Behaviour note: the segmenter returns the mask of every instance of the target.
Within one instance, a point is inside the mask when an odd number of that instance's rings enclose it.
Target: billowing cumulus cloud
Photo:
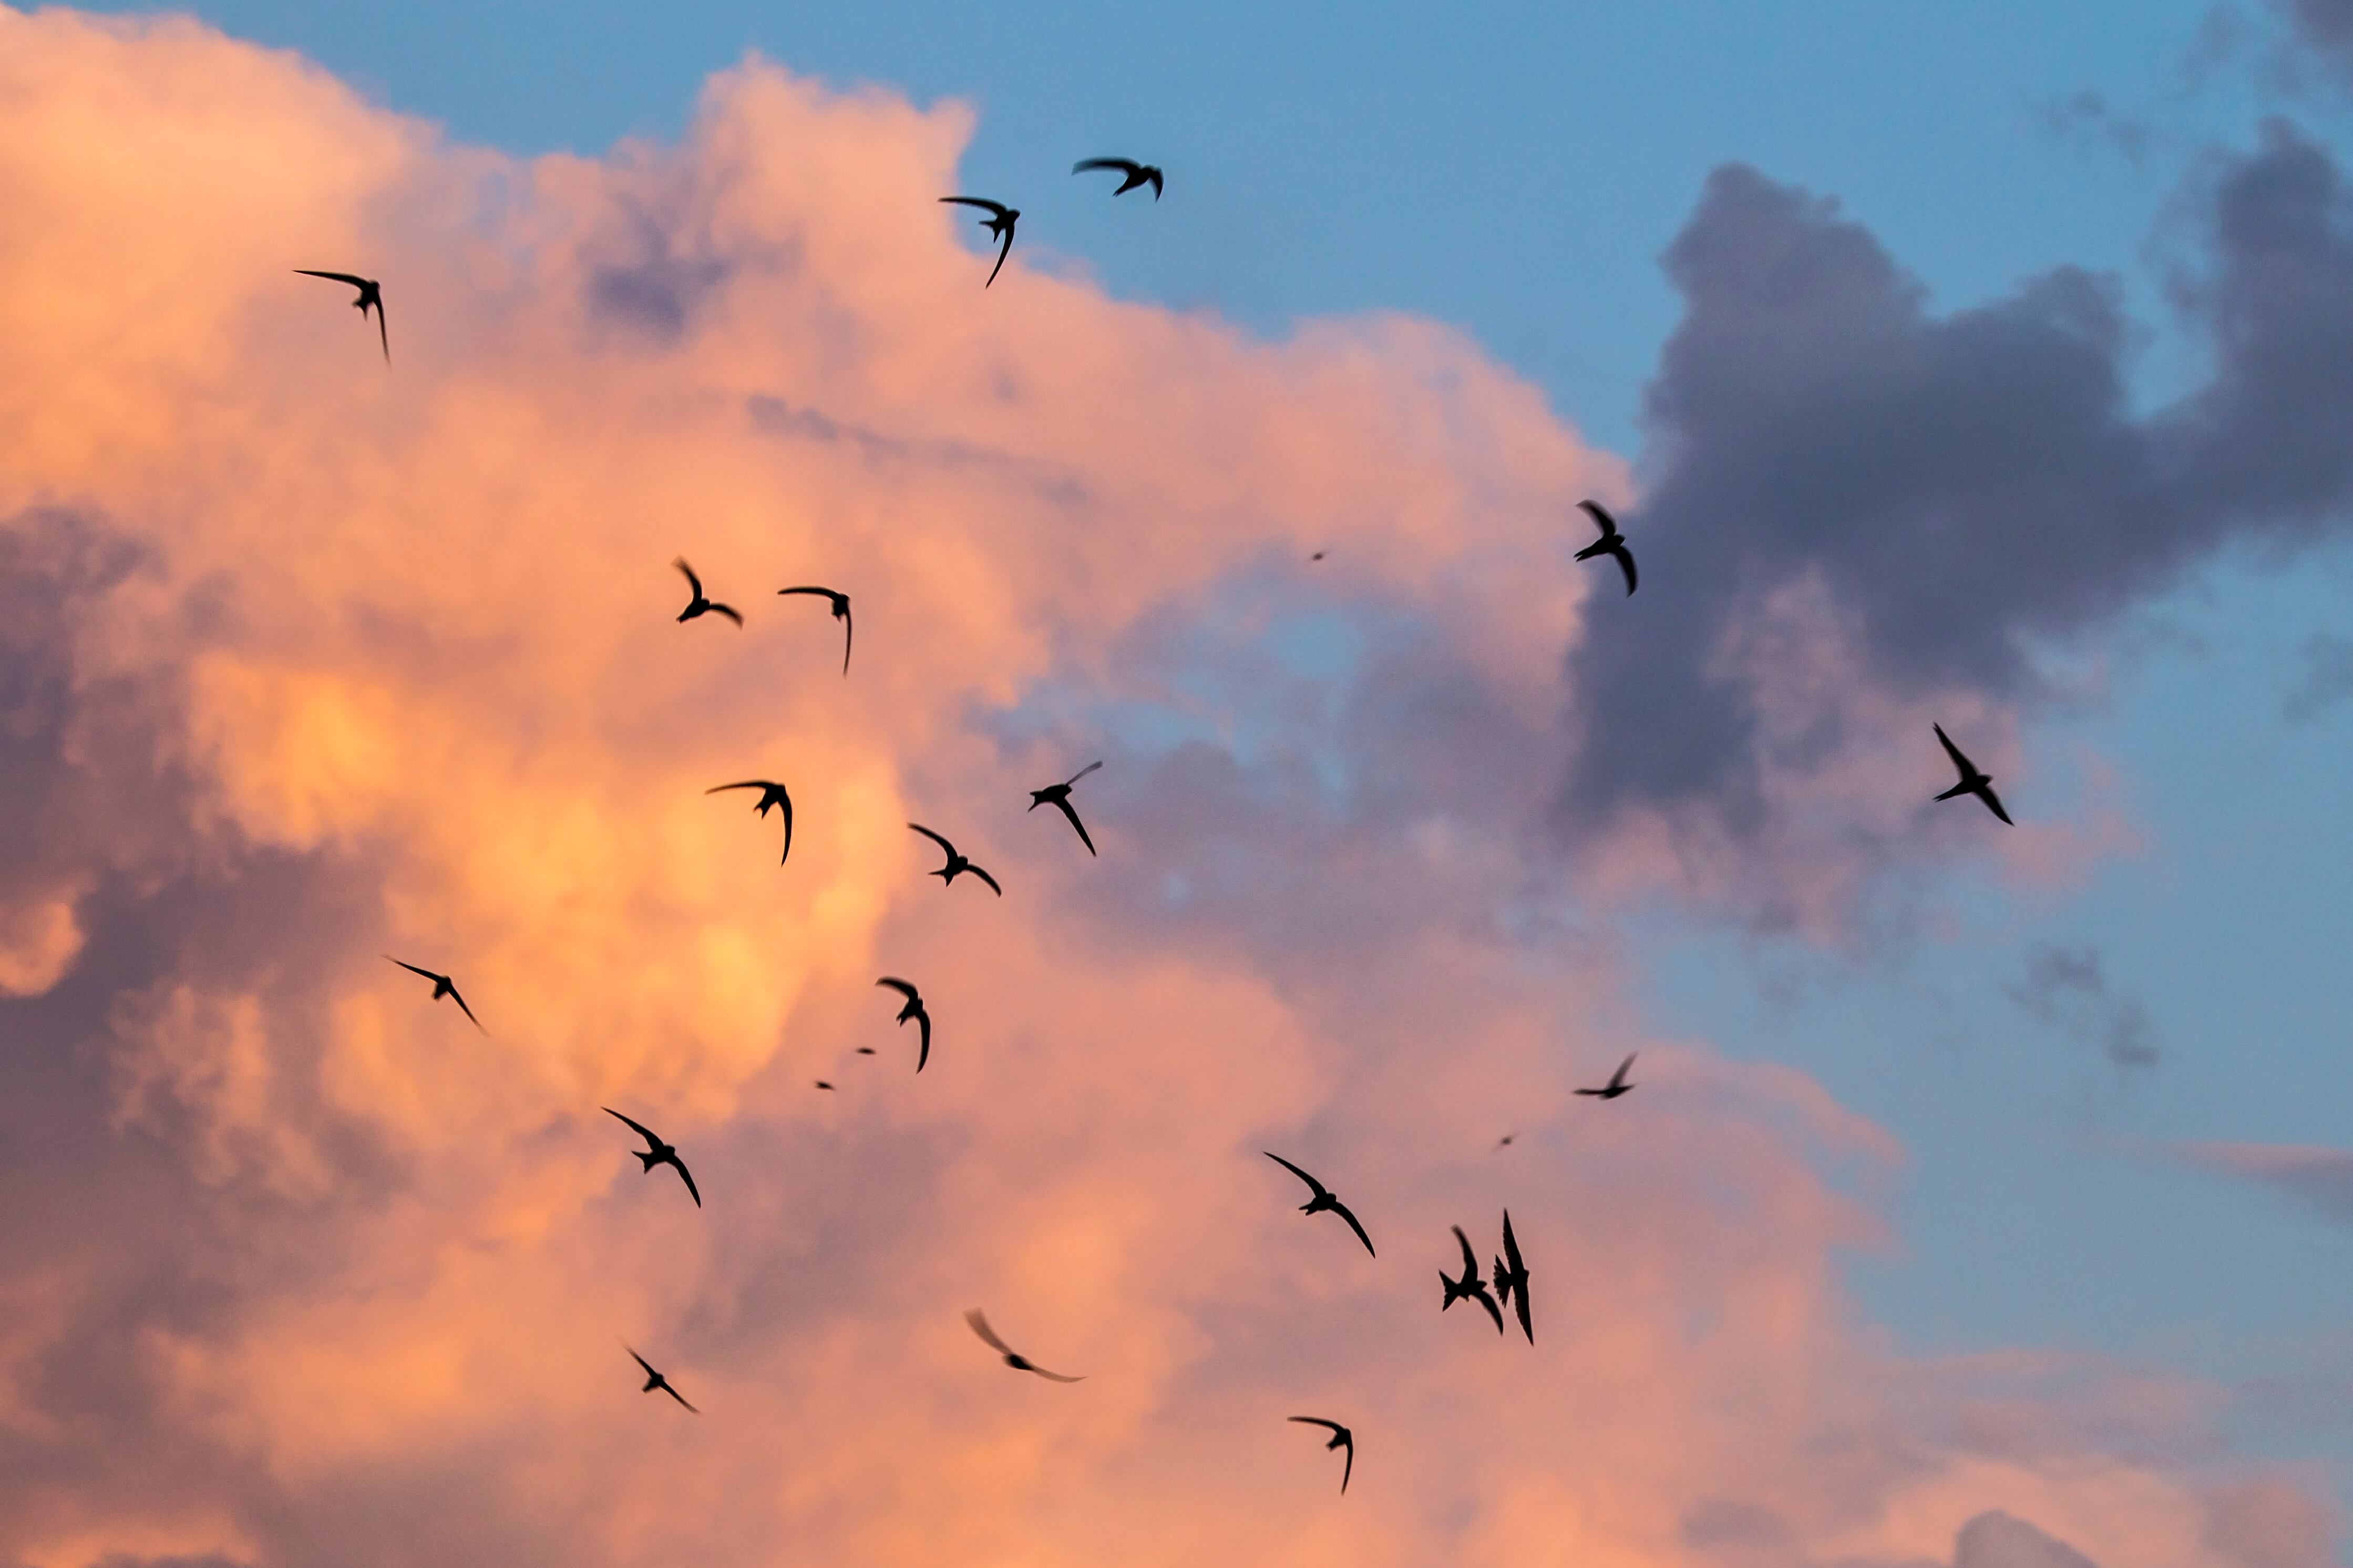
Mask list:
[[[1320,323],[1274,344],[1012,262],[997,284],[944,208],[968,118],[752,64],[717,79],[681,145],[526,163],[448,143],[301,63],[195,27],[0,11],[0,767],[12,804],[1,847],[0,1561],[38,1568],[111,1563],[1979,1563],[1989,1510],[2105,1563],[2186,1568],[2322,1562],[2306,1499],[2207,1458],[2200,1393],[2056,1357],[1911,1362],[1852,1315],[1836,1257],[1879,1240],[1871,1204],[1901,1152],[1799,1074],[1639,1034],[1617,999],[1618,952],[1567,893],[1548,848],[1570,748],[1563,659],[1594,623],[1560,519],[1577,494],[1628,495],[1627,476],[1459,336],[1405,319]],[[1535,1345],[1434,1305],[1454,1222],[1492,1250],[1506,1205],[1537,1277]],[[1366,1219],[1377,1259],[1300,1201],[1271,1147],[1326,1175]],[[676,1139],[707,1200],[638,1169],[606,1105]],[[1745,630],[1838,668],[1804,595],[1841,591],[1825,576]],[[1052,1386],[998,1366],[959,1321],[975,1305],[1038,1361],[1088,1379]],[[947,831],[1006,886],[937,885],[911,818]],[[1080,795],[1101,859],[1024,793],[1101,756]],[[385,279],[392,364],[340,292],[296,266]],[[917,981],[938,1026],[921,1077],[880,973]],[[1349,1420],[1361,1446],[1349,1495],[1289,1414]],[[855,595],[858,648],[847,678],[824,607],[772,592],[810,581]],[[776,825],[711,784],[782,778],[797,807],[790,864]],[[678,623],[681,552],[748,621]],[[1568,1092],[1641,1046],[1640,1093],[1603,1109]],[[2097,291],[2059,285],[2036,306],[2098,346]],[[480,1032],[384,954],[457,974]],[[640,1395],[626,1341],[704,1412]],[[1753,176],[1726,176],[1704,210],[1782,204]],[[2006,655],[1954,633],[1997,694]]]

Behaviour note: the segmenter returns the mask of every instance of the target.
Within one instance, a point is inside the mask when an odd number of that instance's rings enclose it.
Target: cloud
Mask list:
[[[2140,1002],[2110,989],[2099,952],[2090,946],[2038,942],[2030,947],[2021,982],[2008,989],[2012,1001],[2040,1024],[2061,1030],[2097,1048],[2119,1069],[2149,1069],[2162,1060],[2153,1024]]]
[[[2316,634],[2306,638],[2298,649],[2304,664],[2304,677],[2283,701],[2283,714],[2292,722],[2302,724],[2316,721],[2353,696],[2353,640],[2325,634]]]
[[[2245,1142],[2193,1141],[2160,1144],[2160,1150],[2181,1163],[2263,1184],[2286,1194],[2341,1223],[2353,1224],[2353,1152],[2326,1147]]]
[[[1608,844],[1639,824],[1767,921],[1818,925],[1882,868],[1956,850],[1961,820],[1926,812],[1942,763],[1926,733],[1937,719],[1998,774],[2021,821],[2049,820],[2040,770],[2017,753],[2016,717],[2049,696],[2039,656],[2111,623],[2234,540],[2281,552],[2342,531],[2352,468],[2342,437],[2353,395],[2353,218],[2336,162],[2285,123],[2272,122],[2255,152],[2215,158],[2194,195],[2211,245],[2209,265],[2175,291],[2215,356],[2211,380],[2174,405],[2144,416],[2132,409],[2126,372],[2136,334],[2113,280],[2062,267],[1991,303],[1937,314],[1920,283],[1835,204],[1736,164],[1718,170],[1664,262],[1686,305],[1646,398],[1651,475],[1629,531],[1646,567],[1640,605],[1600,616],[1572,658],[1578,751],[1560,802],[1565,832]],[[2058,847],[2005,834],[2000,852],[2024,862]]]
[[[2353,73],[2353,5],[2345,0],[2274,0],[2274,5],[2288,21],[2297,39],[2331,68],[2342,72]]]
[[[679,147],[524,162],[446,142],[302,63],[178,21],[0,12],[0,632],[1,941],[9,1084],[0,1120],[0,1559],[42,1568],[138,1561],[711,1563],[1407,1563],[1560,1553],[1636,1563],[1766,1550],[1832,1562],[1934,1562],[1989,1507],[2156,1568],[2228,1565],[2196,1414],[2095,1368],[1925,1363],[1895,1355],[1841,1291],[1840,1255],[1882,1239],[1868,1197],[1901,1151],[1800,1075],[1616,1024],[1619,954],[1551,938],[1577,915],[1546,848],[1569,743],[1561,663],[1587,613],[1558,512],[1627,479],[1460,335],[1404,318],[1315,322],[1274,343],[1010,264],[990,291],[939,208],[971,117],[874,89],[838,94],[756,60],[716,78]],[[1489,1245],[1506,1205],[1538,1279],[1537,1345],[1501,1344],[1425,1296],[1455,1222]],[[1301,1218],[1271,1146],[1330,1176],[1374,1232],[1377,1260]],[[393,365],[346,307],[288,268],[356,266],[385,279]],[[909,818],[942,826],[1003,878],[1006,897],[934,884]],[[678,1141],[708,1205],[640,1174],[605,1104]],[[829,620],[778,609],[770,589],[817,580],[857,596],[858,661],[845,679]],[[1351,1415],[1364,1445],[1347,1500],[1284,1415]],[[876,973],[913,977],[937,1020],[931,1066],[913,1076]],[[767,773],[795,792],[793,860],[741,800],[703,790]],[[1025,793],[1103,755],[1082,795],[1100,861]],[[1075,1387],[1017,1377],[964,1330],[973,1305]],[[749,624],[675,623],[681,552]],[[1599,1115],[1570,1089],[1640,1046],[1642,1092]],[[457,975],[487,1036],[383,962],[386,951]],[[1801,584],[1768,634],[1833,676]],[[624,1339],[665,1369],[704,1415],[641,1396]],[[2129,1453],[2083,1411],[2137,1411]]]

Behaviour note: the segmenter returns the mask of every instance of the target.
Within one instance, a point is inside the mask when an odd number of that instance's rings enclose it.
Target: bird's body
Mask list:
[[[1939,725],[1932,725],[1936,734],[1959,774],[1959,783],[1935,797],[1940,802],[1967,794],[1977,795],[1998,818],[2007,825],[2014,825],[1991,786],[1991,775],[1979,771],[1946,734]]]
[[[1629,596],[1635,591],[1638,574],[1633,557],[1613,517],[1597,502],[1588,500],[1577,503],[1601,530],[1601,537],[1593,543],[1577,552],[1576,559],[1582,561],[1606,554],[1615,558],[1621,569]]]
[[[1504,1330],[1502,1312],[1483,1279],[1466,1235],[1459,1226],[1451,1227],[1461,1247],[1465,1273],[1460,1281],[1441,1272],[1441,1280],[1445,1292],[1441,1310],[1449,1310],[1458,1300],[1470,1299],[1478,1300],[1490,1315],[1499,1333]]]
[[[377,280],[341,272],[308,269],[293,269],[299,274],[341,282],[353,287],[359,293],[352,304],[364,315],[373,309],[379,328],[380,341],[385,361],[389,362],[388,333],[385,327],[381,286]]]
[[[1269,1152],[1261,1152],[1305,1183],[1311,1190],[1310,1201],[1301,1206],[1300,1213],[1310,1215],[1321,1212],[1333,1212],[1343,1219],[1367,1250],[1368,1255],[1377,1256],[1365,1229],[1352,1211],[1315,1177],[1293,1163]]]
[[[691,1413],[699,1414],[699,1410],[685,1399],[668,1381],[665,1376],[631,1348],[625,1345],[633,1358],[646,1373],[647,1380],[640,1393],[651,1393],[658,1390],[666,1393]]]
[[[1085,827],[1070,802],[1071,790],[1077,782],[1103,765],[1100,760],[1084,767],[1065,782],[1030,792],[1031,804],[1028,810],[1034,811],[1039,805],[1050,805],[1058,808],[1071,824],[1092,857],[1096,852]]]
[[[849,597],[847,594],[817,585],[799,585],[778,590],[779,595],[800,595],[821,596],[828,602],[832,617],[843,621],[845,633],[843,673],[846,678],[849,663],[853,629]]]
[[[926,874],[939,877],[950,886],[956,877],[968,872],[988,886],[997,896],[1002,897],[1002,889],[991,874],[957,850],[954,845],[943,836],[921,825],[910,822],[907,826],[934,842],[947,858],[944,867]]]
[[[1626,1081],[1628,1073],[1636,1055],[1630,1053],[1604,1086],[1598,1088],[1580,1088],[1573,1091],[1578,1095],[1610,1100],[1630,1091],[1634,1085]]]
[[[998,258],[983,287],[991,285],[1008,255],[1020,215],[1019,210],[988,199],[962,196],[939,197],[942,203],[966,205],[980,209],[991,215],[981,220],[982,225],[1000,244]]]
[[[634,1152],[640,1159],[644,1173],[649,1173],[657,1164],[669,1164],[677,1171],[698,1208],[702,1206],[696,1184],[674,1146],[665,1142],[645,1125],[610,1108],[601,1108],[625,1123],[647,1140],[648,1150]]]
[[[1515,1308],[1517,1320],[1529,1343],[1533,1343],[1531,1305],[1528,1291],[1529,1275],[1517,1246],[1507,1209],[1504,1216],[1504,1257],[1494,1258],[1493,1272],[1495,1294],[1504,1306]]]
[[[1350,1428],[1324,1418],[1294,1415],[1286,1419],[1292,1422],[1325,1427],[1333,1434],[1325,1446],[1328,1450],[1345,1449],[1346,1454],[1341,1492],[1345,1495],[1353,1468],[1353,1434]]]
[[[892,989],[902,995],[904,1003],[895,1020],[902,1026],[912,1019],[920,1024],[920,1037],[918,1073],[927,1061],[931,1038],[932,1024],[926,1008],[916,987],[910,983],[895,977],[886,976],[876,981],[877,986]]]
[[[779,865],[788,860],[794,824],[794,811],[791,799],[785,784],[768,780],[745,780],[712,787],[705,792],[707,795],[723,792],[744,789],[757,789],[762,792],[755,806],[755,813],[764,819],[772,806],[781,808],[784,835],[783,855]]]
[[[1037,1365],[1011,1349],[994,1332],[982,1311],[976,1309],[965,1311],[965,1320],[976,1334],[999,1353],[1007,1365],[1018,1371],[1028,1372],[1057,1383],[1071,1384],[1084,1380],[1082,1376],[1071,1376],[1055,1373]]]
[[[1154,190],[1155,203],[1163,193],[1164,177],[1162,170],[1155,166],[1120,157],[1100,157],[1082,160],[1073,165],[1072,174],[1099,170],[1112,170],[1121,173],[1124,179],[1113,194],[1116,196],[1147,184]]]
[[[713,612],[730,620],[740,629],[744,624],[742,615],[731,605],[708,599],[699,577],[682,557],[674,560],[673,565],[689,582],[691,595],[691,602],[676,617],[681,624]]]
[[[438,1000],[447,996],[454,1002],[471,1023],[480,1030],[483,1028],[454,984],[450,976],[427,970],[385,954],[388,962],[435,983],[430,1000]]]

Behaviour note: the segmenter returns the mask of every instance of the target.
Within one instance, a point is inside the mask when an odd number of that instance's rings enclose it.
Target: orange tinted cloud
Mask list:
[[[1955,1435],[1978,1374],[1897,1358],[1842,1299],[1834,1252],[1880,1239],[1866,1194],[1899,1152],[1801,1076],[1641,1036],[1620,1016],[1613,953],[1541,940],[1567,898],[1543,847],[1563,750],[1561,655],[1584,627],[1567,503],[1628,479],[1460,335],[1402,318],[1315,324],[1276,344],[1032,269],[1018,248],[997,285],[945,208],[968,114],[826,89],[756,61],[716,79],[683,144],[527,163],[448,144],[302,64],[185,25],[0,11],[0,211],[1,480],[11,592],[51,617],[14,655],[28,700],[10,753],[44,829],[11,853],[0,969],[29,1040],[19,1158],[77,1152],[94,1175],[6,1222],[24,1310],[2,1346],[0,1553],[37,1565],[216,1553],[236,1562],[1194,1563],[1222,1553],[1271,1563],[1944,1561],[1967,1519],[2002,1508],[2112,1563],[2228,1564],[2221,1481],[2189,1467],[2194,1412],[2124,1460],[2040,1405],[2031,1443]],[[1434,1305],[1455,1222],[1489,1248],[1506,1204],[1537,1274],[1536,1345]],[[1366,1219],[1377,1259],[1300,1202],[1269,1147],[1325,1174]],[[678,1142],[708,1200],[635,1166],[609,1104]],[[1041,1363],[1088,1376],[1064,1389],[998,1367],[959,1320],[975,1304]],[[779,826],[709,785],[765,775],[794,791],[792,860],[776,865]],[[909,819],[945,831],[1006,884],[939,886]],[[296,266],[385,279],[392,365],[340,291]],[[1103,756],[1078,795],[1102,858],[1024,793]],[[881,973],[921,984],[938,1032],[921,1077]],[[1362,1451],[1345,1500],[1327,1457],[1286,1415],[1350,1419]],[[823,605],[773,590],[814,581],[853,595],[859,639],[848,678]],[[748,624],[679,623],[681,552]],[[1569,1095],[1641,1046],[1641,1094],[1603,1109]],[[624,1340],[667,1371],[703,1416],[639,1395]],[[454,972],[485,1032],[384,958]],[[2267,1531],[2302,1494],[2238,1489],[2226,1506]]]

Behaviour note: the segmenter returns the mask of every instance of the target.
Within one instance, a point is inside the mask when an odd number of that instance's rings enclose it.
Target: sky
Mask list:
[[[2353,5],[2128,5],[1196,6],[1141,19],[1100,7],[220,6],[0,14],[0,761],[14,805],[0,866],[0,1564],[16,1568],[442,1563],[1420,1563],[1482,1558],[1746,1568],[2292,1568],[2353,1561],[2352,1122],[2337,1087],[2353,509]],[[1436,1305],[1458,1225],[1487,1257],[1507,1209],[1534,1275],[1534,1342]],[[1575,560],[1587,496],[1617,509],[1644,571],[1639,594]],[[1993,772],[2017,826],[1955,801],[1932,722]],[[676,1142],[704,1199],[636,1163],[609,1106]],[[1377,1257],[1305,1200],[1267,1149],[1318,1173],[1364,1217]],[[1002,278],[960,209],[958,191],[1024,208]],[[938,883],[911,820],[941,828],[1005,884]],[[1160,203],[1066,171],[1103,153],[1165,165]],[[384,279],[389,363],[343,292],[298,266]],[[971,1308],[1077,1385],[1018,1376],[965,1331]],[[880,973],[919,983],[936,1034],[922,1073]],[[1099,858],[1028,794],[1102,758],[1074,795]],[[1349,1422],[1360,1449],[1345,1497],[1326,1455],[1294,1413]],[[681,555],[745,620],[680,623]],[[788,783],[795,838],[743,795],[703,792],[751,776]],[[773,593],[810,582],[853,595],[850,668],[822,604]],[[701,1415],[642,1396],[628,1346],[665,1370]],[[385,955],[454,974],[480,1030]],[[1633,1095],[1578,1099],[1634,1052]]]

